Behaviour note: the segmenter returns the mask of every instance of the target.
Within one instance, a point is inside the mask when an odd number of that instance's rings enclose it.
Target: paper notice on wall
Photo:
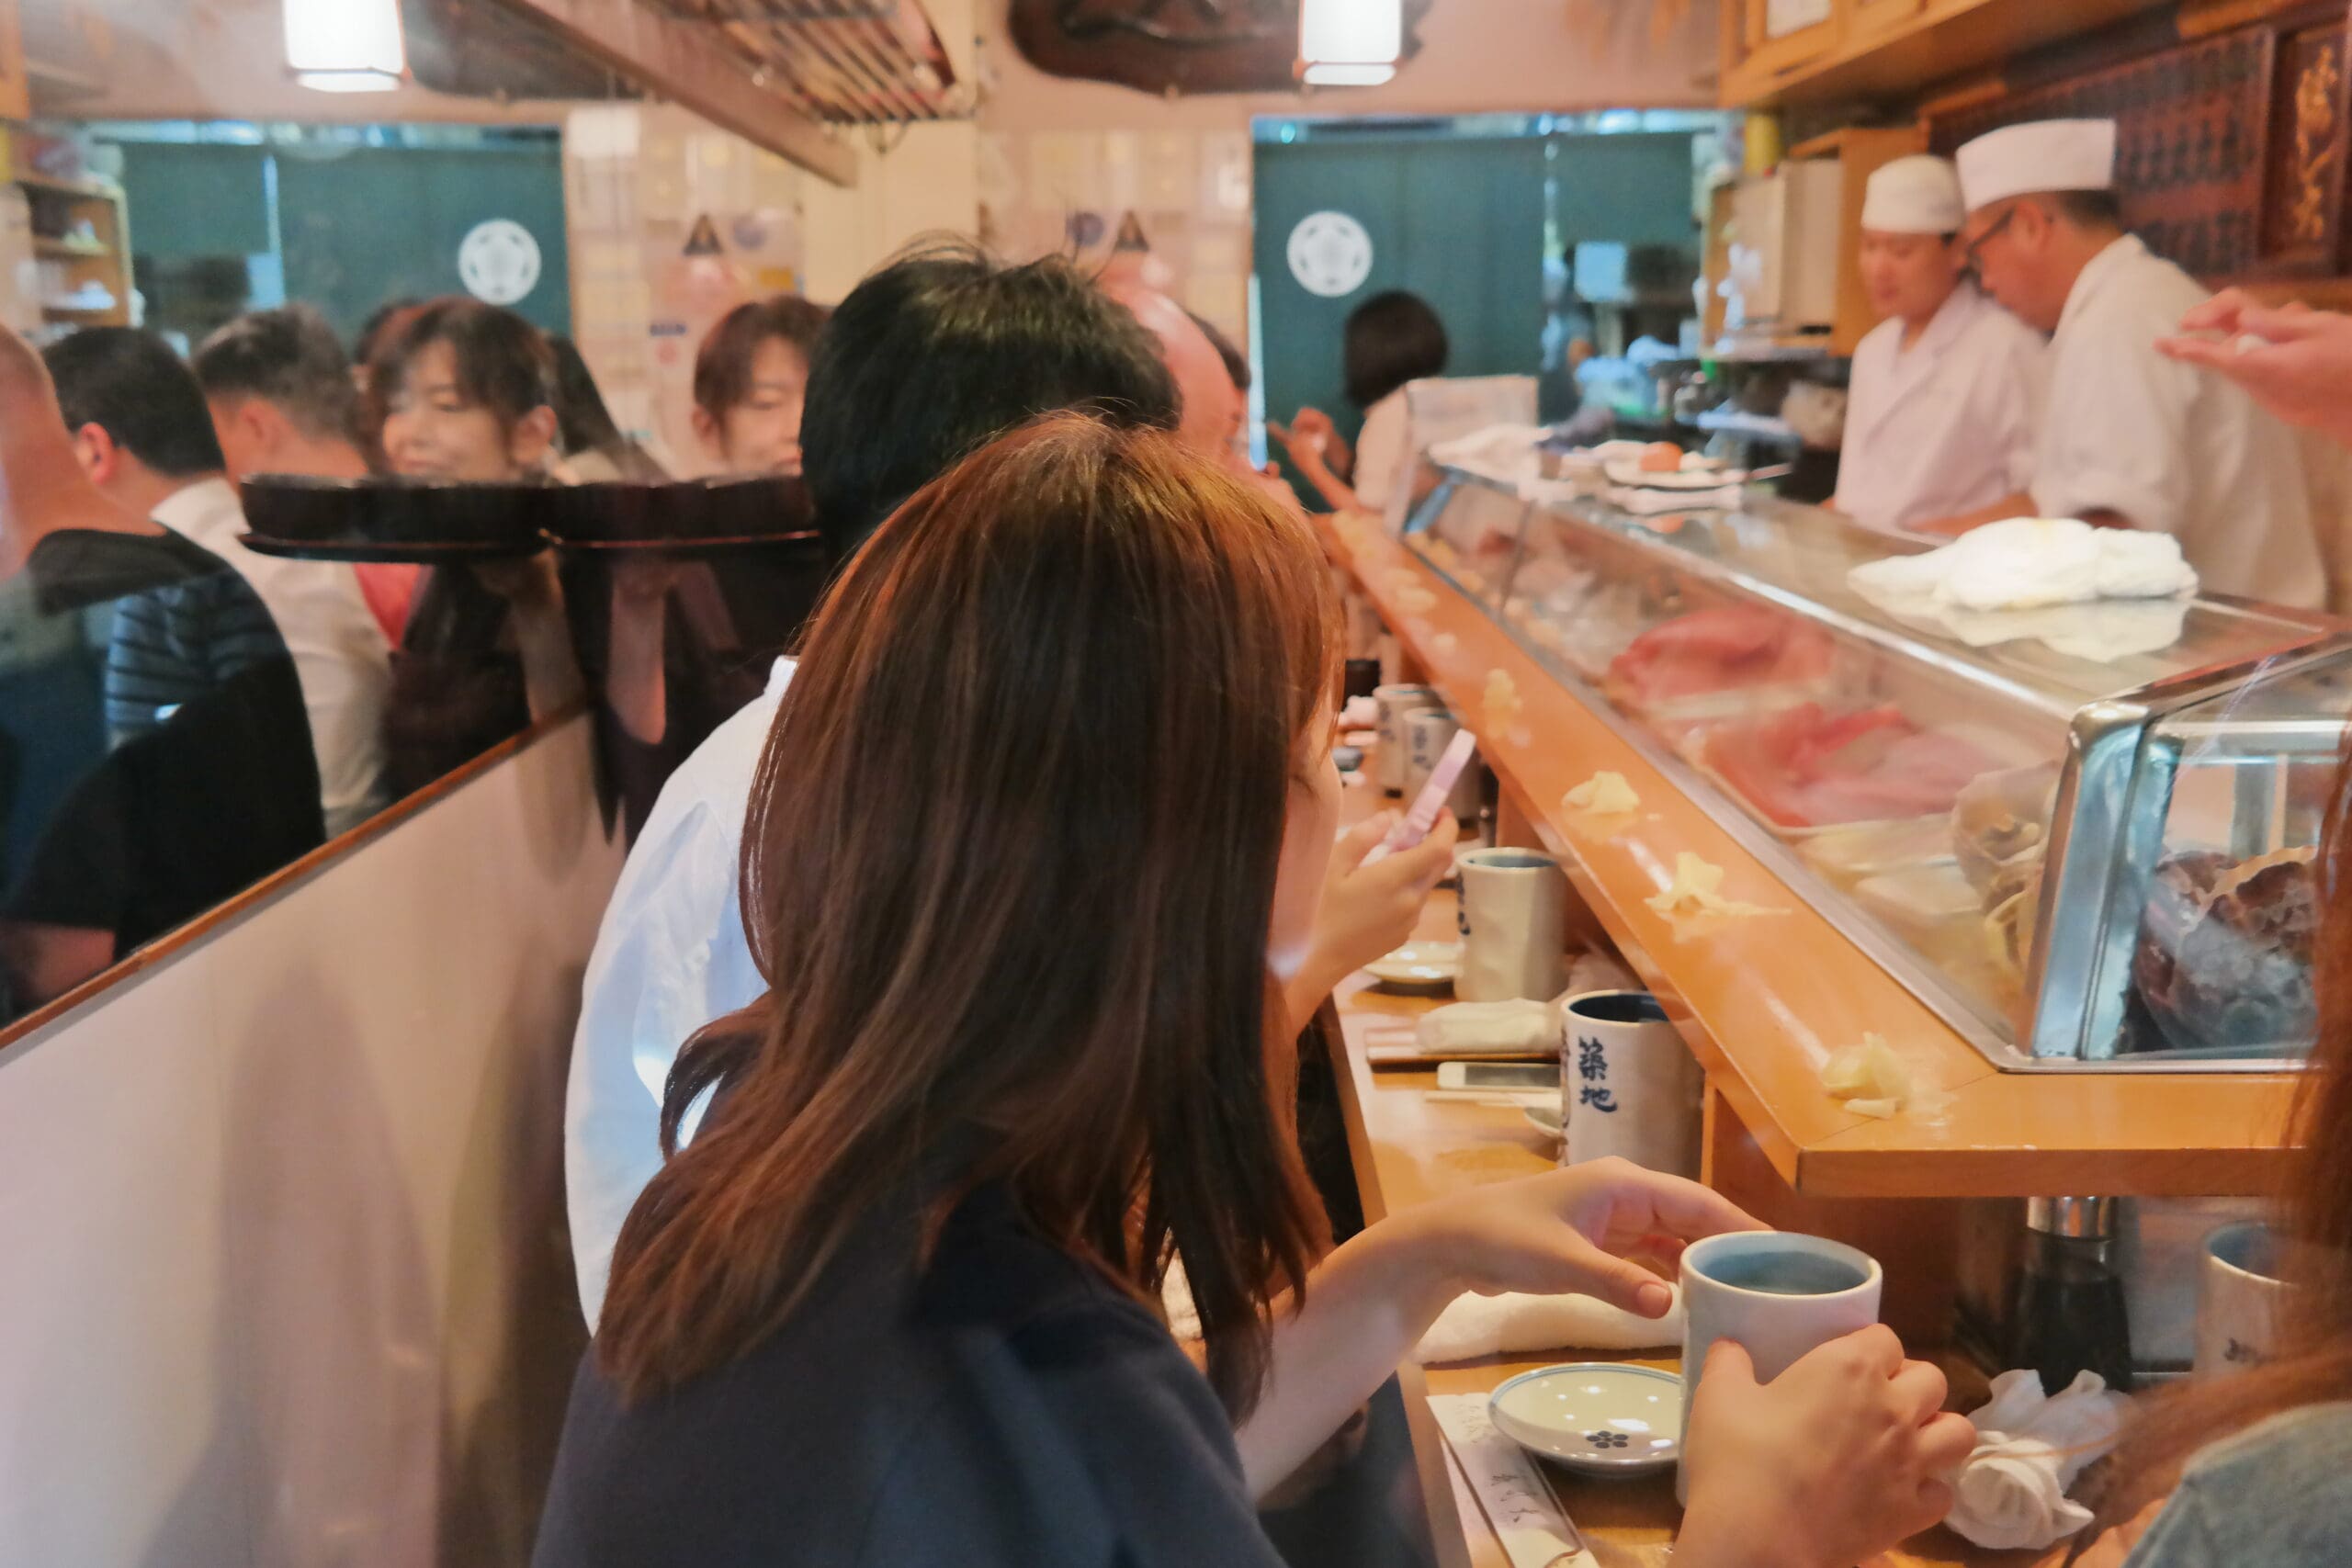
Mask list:
[[[1200,164],[1198,138],[1190,132],[1153,132],[1143,138],[1143,186],[1139,204],[1148,209],[1191,209],[1200,199]]]
[[[1201,191],[1198,205],[1204,217],[1221,212],[1235,219],[1247,218],[1251,201],[1251,144],[1247,131],[1213,133],[1201,138]]]
[[[1143,178],[1143,140],[1139,132],[1114,131],[1101,135],[1101,204],[1114,212],[1130,212],[1141,203]]]
[[[1029,200],[1044,208],[1070,209],[1093,209],[1101,206],[1100,138],[1089,133],[1048,132],[1029,137]]]
[[[978,139],[976,160],[977,194],[981,204],[1000,212],[1010,209],[1021,201],[1023,187],[1015,155],[1016,138],[1001,133],[982,133]]]

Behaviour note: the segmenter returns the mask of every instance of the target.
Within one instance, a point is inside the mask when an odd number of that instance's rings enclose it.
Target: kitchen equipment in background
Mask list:
[[[1783,336],[1829,329],[1837,321],[1842,175],[1835,160],[1786,161],[1773,174],[1746,177],[1734,188],[1725,289],[1725,332],[1742,335]]]
[[[0,185],[0,324],[28,336],[40,327],[40,273],[34,243],[29,203],[22,189],[14,184]]]

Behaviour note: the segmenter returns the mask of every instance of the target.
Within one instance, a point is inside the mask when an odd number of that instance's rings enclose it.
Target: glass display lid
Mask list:
[[[2012,608],[1991,593],[1921,594],[1915,563],[1936,542],[1870,529],[1833,512],[1748,496],[1736,506],[1642,515],[1552,484],[1514,488],[1450,469],[1411,515],[1406,542],[1884,967],[2000,1066],[2013,1070],[2236,1069],[2274,1066],[2309,1052],[2316,848],[2352,707],[2352,639],[2326,617],[2211,597],[2165,596]]]

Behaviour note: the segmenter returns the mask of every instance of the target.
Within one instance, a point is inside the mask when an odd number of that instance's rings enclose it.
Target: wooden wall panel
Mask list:
[[[2344,0],[2241,0],[2232,5],[2199,4],[2009,62],[1996,84],[1930,97],[1924,108],[1935,151],[1948,153],[1973,136],[2004,125],[2051,118],[2113,118],[2120,127],[2118,182],[2127,224],[2156,251],[2208,282],[2270,283],[2301,293],[2352,269],[2352,238],[2343,220],[2346,170],[2352,144],[2352,43]]]
[[[0,0],[0,120],[28,118],[30,112],[29,91],[26,73],[17,0]]]

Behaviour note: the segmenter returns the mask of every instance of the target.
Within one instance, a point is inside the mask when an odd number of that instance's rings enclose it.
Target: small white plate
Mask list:
[[[1452,984],[1457,975],[1460,957],[1460,943],[1448,942],[1415,942],[1401,946],[1366,966],[1367,972],[1379,981],[1394,986],[1425,987]]]
[[[1535,1454],[1583,1474],[1611,1478],[1633,1477],[1672,1466],[1678,1456],[1684,1397],[1679,1376],[1655,1369],[1619,1363],[1576,1363],[1544,1368],[1512,1378],[1496,1389],[1488,1404],[1493,1426]]]
[[[1559,1105],[1556,1101],[1547,1100],[1542,1103],[1522,1105],[1523,1117],[1539,1131],[1555,1139],[1564,1137],[1563,1120]]]

